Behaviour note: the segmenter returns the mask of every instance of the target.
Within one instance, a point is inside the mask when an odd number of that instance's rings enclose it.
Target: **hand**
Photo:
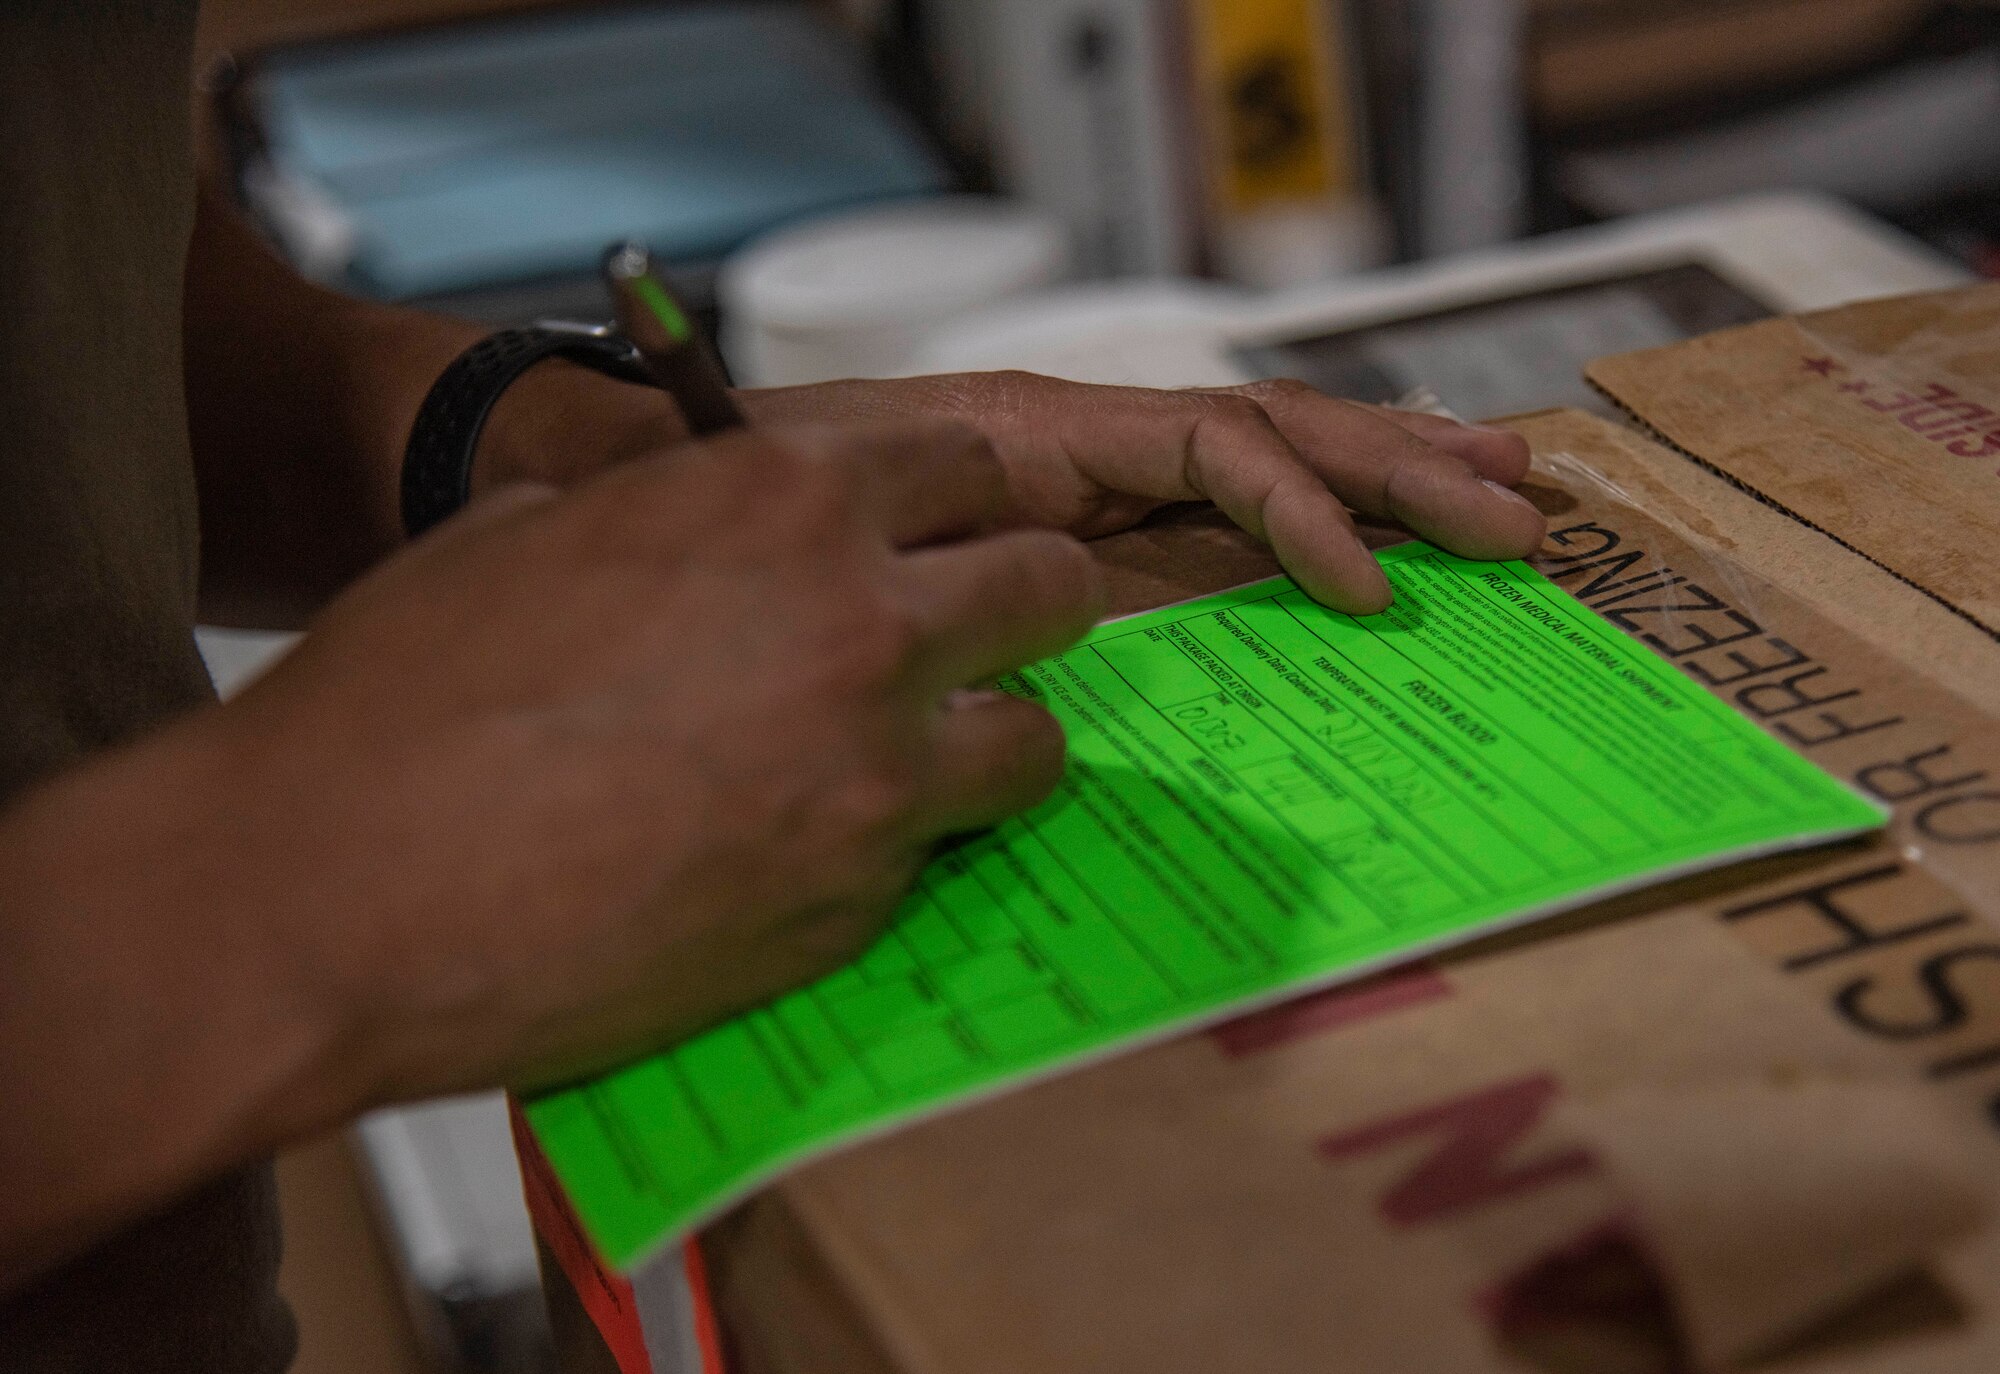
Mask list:
[[[310,832],[339,840],[311,866],[315,889],[340,893],[340,932],[325,951],[359,987],[392,988],[377,1014],[414,1037],[400,1086],[418,1092],[493,1079],[538,1083],[676,1037],[837,966],[875,934],[940,836],[991,824],[1040,800],[1061,774],[1062,733],[1041,709],[996,693],[963,690],[1070,645],[1101,613],[1095,568],[1080,544],[1050,531],[993,532],[1012,520],[1002,470],[987,441],[963,424],[925,421],[855,428],[747,433],[628,466],[562,499],[517,495],[413,553],[336,604],[299,651],[235,706],[260,765],[319,794]],[[373,878],[398,854],[390,890]]]
[[[1053,719],[1031,703],[968,687],[1062,649],[1096,622],[1101,597],[1090,555],[1065,534],[1015,528],[1000,462],[977,431],[947,421],[742,433],[629,465],[561,497],[545,489],[498,493],[378,570],[333,604],[298,650],[236,700],[76,770],[27,798],[0,823],[0,946],[8,956],[0,1098],[37,1105],[31,1122],[0,1132],[0,1166],[49,1183],[0,1224],[0,1275],[22,1273],[206,1176],[383,1101],[488,1085],[541,1086],[684,1037],[852,958],[881,927],[939,837],[993,823],[1040,800],[1059,779],[1064,741]]]
[[[1339,609],[1365,614],[1385,608],[1392,596],[1378,565],[1357,537],[1349,510],[1371,520],[1398,524],[1445,548],[1476,558],[1522,558],[1539,545],[1546,525],[1539,511],[1510,488],[1525,478],[1531,461],[1527,443],[1512,433],[1332,399],[1299,382],[1275,381],[1218,390],[1168,391],[1083,385],[1022,373],[993,373],[883,381],[855,381],[741,394],[757,420],[943,414],[974,423],[993,441],[1016,499],[1034,522],[1090,538],[1125,529],[1167,503],[1206,499],[1272,547],[1289,572],[1316,598]]]

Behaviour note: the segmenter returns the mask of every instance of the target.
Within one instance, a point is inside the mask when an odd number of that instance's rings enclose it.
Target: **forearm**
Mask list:
[[[203,614],[218,623],[291,628],[402,542],[399,488],[402,454],[425,393],[450,361],[487,331],[480,326],[420,311],[356,300],[306,282],[277,258],[212,187],[203,193],[189,255],[185,299],[186,388],[203,523]],[[657,393],[554,360],[535,367],[508,391],[488,421],[474,471],[475,494],[505,481],[536,480],[562,485],[678,436],[674,411]],[[577,415],[592,417],[580,433]]]
[[[0,1292],[13,1287],[209,1177],[341,1119],[363,1104],[371,1077],[336,1006],[295,952],[277,943],[278,920],[254,876],[285,865],[284,857],[246,852],[235,836],[227,784],[207,727],[195,726],[87,766],[28,795],[0,816],[0,1046],[0,1176],[13,1181],[0,1200]]]
[[[423,378],[432,377],[478,332],[474,327],[356,302],[308,283],[279,262],[219,195],[203,192],[187,266],[184,341],[190,432],[201,498],[204,616],[219,622],[290,627],[396,545],[395,484],[399,421],[404,435],[422,397]]]

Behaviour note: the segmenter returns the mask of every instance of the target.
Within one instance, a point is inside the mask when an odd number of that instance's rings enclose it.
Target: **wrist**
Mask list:
[[[530,481],[560,488],[575,485],[602,471],[686,440],[687,431],[670,399],[656,389],[611,377],[568,359],[552,358],[534,364],[498,398],[481,432],[471,472],[472,499],[503,486]]]

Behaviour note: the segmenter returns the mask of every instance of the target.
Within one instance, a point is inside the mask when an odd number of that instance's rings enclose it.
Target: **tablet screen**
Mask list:
[[[1456,414],[1473,420],[1566,405],[1614,415],[1616,409],[1583,380],[1584,365],[1601,356],[1670,344],[1692,336],[1768,318],[1771,310],[1706,266],[1691,264],[1493,299],[1438,312],[1287,341],[1239,347],[1234,356],[1257,377],[1298,377],[1334,395],[1377,403],[1391,403],[1425,387]]]

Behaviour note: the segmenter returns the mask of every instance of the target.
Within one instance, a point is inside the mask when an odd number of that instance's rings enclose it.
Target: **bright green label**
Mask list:
[[[886,935],[855,965],[666,1053],[530,1104],[527,1115],[584,1224],[607,1260],[626,1266],[800,1158],[1011,1079],[1386,965],[1669,875],[1876,828],[1884,814],[1765,734],[1522,563],[1475,563],[1410,543],[1380,555],[1398,597],[1390,612],[1361,619],[1326,610],[1282,578],[1104,626],[1075,649],[1016,674],[1007,688],[1043,702],[1067,728],[1071,760],[1059,794],[1035,811],[936,859]]]

